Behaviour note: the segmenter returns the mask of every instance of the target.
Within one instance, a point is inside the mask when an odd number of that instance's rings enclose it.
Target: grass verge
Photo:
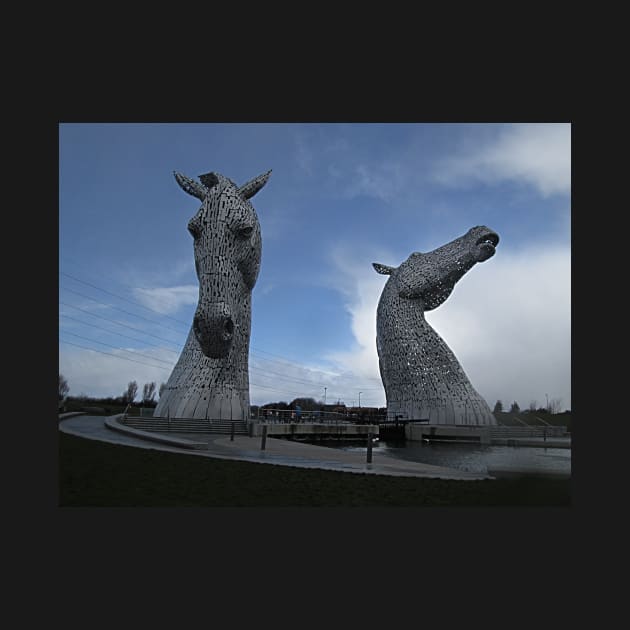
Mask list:
[[[59,505],[81,507],[190,507],[276,506],[375,507],[400,506],[570,506],[570,480],[526,476],[509,479],[466,481],[380,476],[288,467],[276,465],[224,460],[109,444],[70,435],[59,431]]]

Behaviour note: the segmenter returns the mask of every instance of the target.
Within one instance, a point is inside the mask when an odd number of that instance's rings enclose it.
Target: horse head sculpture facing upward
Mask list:
[[[376,272],[390,276],[382,292],[377,311],[377,348],[381,375],[387,398],[388,419],[429,420],[430,424],[497,424],[487,404],[475,390],[449,347],[425,320],[424,313],[441,305],[450,295],[456,282],[477,263],[485,261],[494,255],[500,237],[486,226],[476,226],[460,237],[428,253],[414,252],[398,267],[391,267],[373,262]]]
[[[200,182],[176,172],[175,179],[182,189],[203,203],[187,226],[194,240],[195,267],[199,283],[199,299],[187,341],[160,398],[154,416],[242,420],[249,416],[249,393],[248,360],[251,325],[251,294],[258,276],[262,251],[260,225],[255,211],[249,200],[265,185],[270,175],[270,170],[239,187],[223,175],[211,172],[199,177]]]

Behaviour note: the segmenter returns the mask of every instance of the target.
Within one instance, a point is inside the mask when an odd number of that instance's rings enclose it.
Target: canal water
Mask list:
[[[376,441],[373,447],[373,455],[382,454],[399,459],[454,468],[459,470],[489,474],[499,477],[521,472],[570,476],[571,472],[571,449],[557,448],[496,446],[471,444],[451,444],[439,443],[427,444],[418,442],[398,441]],[[327,440],[312,443],[358,453],[367,453],[366,442]]]

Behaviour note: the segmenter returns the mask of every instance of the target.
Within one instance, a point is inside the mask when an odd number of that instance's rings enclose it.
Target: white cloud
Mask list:
[[[276,288],[276,284],[272,282],[261,282],[256,285],[255,289],[259,295],[264,296],[270,293]]]
[[[345,307],[351,316],[351,328],[356,346],[351,350],[331,353],[326,357],[341,369],[355,375],[357,380],[369,382],[372,388],[369,395],[374,402],[373,406],[385,406],[385,397],[381,382],[376,351],[376,309],[380,295],[387,278],[376,273],[371,264],[373,262],[387,263],[392,260],[391,256],[382,251],[369,260],[363,255],[355,255],[349,248],[339,247],[332,252],[333,262],[338,271],[335,280],[335,286],[343,293],[345,300]]]
[[[104,349],[105,354],[63,343],[60,354],[59,371],[67,378],[70,388],[69,396],[84,395],[92,397],[115,397],[121,395],[130,381],[135,380],[141,392],[144,383],[155,381],[157,385],[167,381],[179,355],[164,348],[125,348],[145,355],[130,354],[120,349]],[[267,356],[253,350],[249,359],[250,377],[250,403],[259,405],[274,401],[289,402],[298,397],[310,397],[330,403],[340,400],[349,405],[358,403],[358,390],[362,391],[361,399],[363,406],[382,406],[382,402],[374,397],[372,388],[380,389],[379,383],[371,383],[339,370],[335,371],[316,365],[291,363],[278,357]]]
[[[534,399],[542,406],[548,398],[562,398],[562,409],[571,407],[570,250],[564,247],[542,249],[533,247],[518,253],[507,253],[499,247],[496,256],[487,262],[477,265],[458,283],[449,299],[441,306],[427,314],[426,318],[455,354],[472,384],[491,406],[500,398],[506,406],[515,400],[524,408]],[[357,346],[350,352],[339,352],[329,356],[342,368],[366,378],[378,377],[378,358],[376,350],[376,311],[379,298],[388,277],[376,274],[369,262],[335,253],[333,259],[338,273],[344,280],[340,287],[352,318],[352,330]],[[397,264],[390,258],[374,259],[387,264]]]
[[[162,314],[169,314],[177,312],[181,306],[188,305],[193,305],[197,303],[199,294],[199,289],[197,285],[186,285],[182,286],[166,287],[149,289],[143,288],[134,288],[134,296],[145,306],[150,309]]]
[[[403,162],[385,157],[374,159],[364,151],[356,148],[343,136],[325,142],[312,131],[300,129],[294,133],[295,153],[295,160],[300,169],[310,177],[317,176],[327,190],[344,199],[351,199],[361,196],[370,197],[386,201],[390,201],[398,196],[408,178],[402,171],[406,170]]]
[[[392,162],[386,162],[377,165],[359,164],[355,166],[352,172],[347,178],[348,184],[344,192],[344,197],[353,198],[362,195],[388,201],[394,199],[402,189],[403,183],[403,176],[399,165]]]
[[[192,246],[187,256],[178,260],[170,260],[164,256],[161,264],[148,267],[131,266],[127,264],[117,272],[117,281],[122,285],[133,290],[140,288],[147,290],[160,285],[169,285],[173,287],[186,286],[184,283],[196,277]]]
[[[318,401],[325,401],[330,404],[340,400],[350,406],[354,403],[358,405],[358,392],[362,391],[361,402],[362,406],[383,406],[374,396],[374,390],[382,389],[378,383],[371,383],[364,378],[340,369],[333,371],[318,365],[299,364],[260,354],[252,349],[249,362],[250,374],[250,404],[263,404],[273,401],[283,401],[288,402],[298,397],[311,397]]]
[[[533,186],[545,197],[555,194],[569,195],[571,183],[571,128],[568,124],[522,124],[512,126],[502,131],[494,141],[450,157],[437,163],[434,175],[436,180],[446,185],[465,185],[473,181],[479,181],[490,184],[507,180],[523,182]]]
[[[312,152],[308,145],[304,132],[298,130],[293,133],[296,150],[295,158],[298,165],[308,176],[312,176],[314,167],[313,164],[314,161]]]
[[[135,380],[141,394],[144,383],[154,382],[158,385],[167,380],[179,356],[163,348],[126,348],[146,356],[140,356],[113,349],[103,350],[106,354],[63,344],[59,357],[59,372],[63,374],[67,380],[70,388],[69,396],[77,396],[81,394],[92,397],[115,397],[121,395],[129,382]]]

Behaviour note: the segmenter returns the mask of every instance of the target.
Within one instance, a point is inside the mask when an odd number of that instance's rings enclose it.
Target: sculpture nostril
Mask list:
[[[225,321],[224,328],[225,332],[229,335],[232,335],[234,330],[234,326],[233,322],[231,318],[230,318]]]

